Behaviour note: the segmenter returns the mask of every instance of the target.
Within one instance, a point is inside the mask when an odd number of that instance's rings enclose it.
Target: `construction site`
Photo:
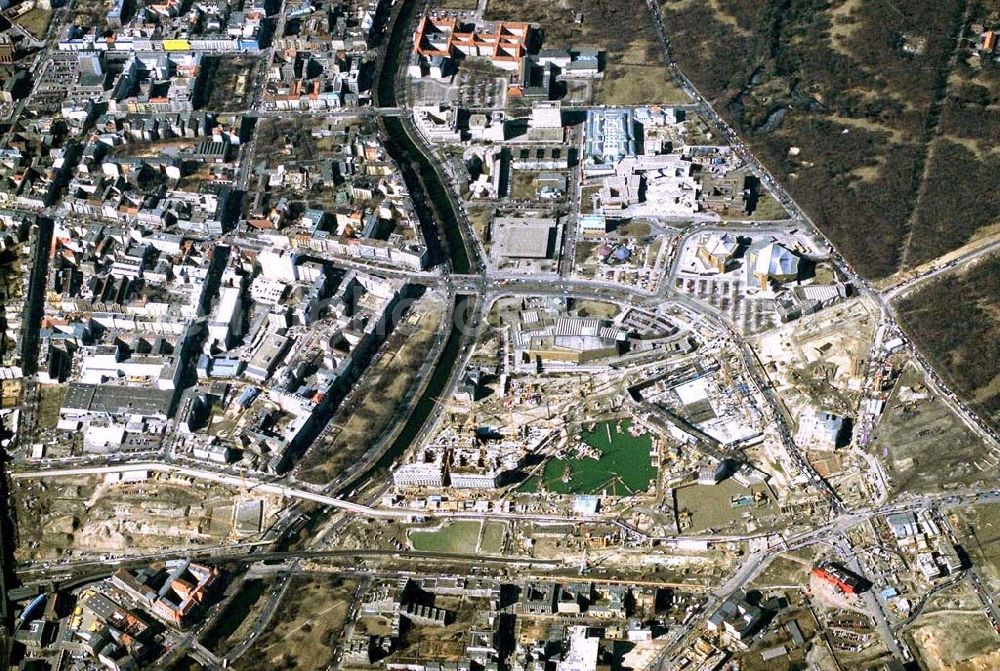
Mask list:
[[[994,482],[1000,454],[989,446],[956,415],[948,400],[930,386],[925,377],[905,356],[896,365],[898,378],[886,394],[885,409],[872,443],[872,449],[877,455],[886,459],[896,488],[907,491],[926,492],[985,482]],[[942,450],[941,445],[948,445],[948,450]]]
[[[281,499],[263,494],[248,494],[229,487],[190,478],[138,471],[126,474],[64,478],[14,480],[13,488],[18,493],[19,545],[15,554],[19,562],[43,562],[72,557],[92,557],[125,556],[157,550],[176,549],[180,537],[189,549],[257,539],[283,509]]]
[[[791,414],[796,418],[806,411],[825,410],[843,416],[853,412],[860,394],[877,320],[877,310],[863,299],[850,299],[830,309],[808,316],[756,337],[753,342],[761,362]]]

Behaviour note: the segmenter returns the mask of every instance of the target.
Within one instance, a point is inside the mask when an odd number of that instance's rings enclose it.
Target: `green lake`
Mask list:
[[[525,481],[518,490],[524,492],[538,492],[540,482],[544,482],[546,491],[562,494],[604,494],[619,496],[628,496],[649,490],[650,482],[656,477],[656,470],[649,455],[652,445],[652,436],[648,433],[637,437],[629,434],[630,420],[597,423],[593,432],[582,431],[579,438],[588,445],[600,451],[600,459],[580,458],[550,459],[545,465],[544,470]],[[568,466],[570,475],[568,482],[563,481]]]

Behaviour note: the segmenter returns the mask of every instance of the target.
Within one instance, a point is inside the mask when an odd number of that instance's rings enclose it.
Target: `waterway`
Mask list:
[[[458,360],[462,337],[461,329],[457,326],[465,321],[461,316],[466,314],[472,303],[471,296],[458,295],[455,302],[452,325],[448,338],[424,390],[402,428],[393,441],[378,459],[362,473],[357,476],[351,481],[365,483],[380,475],[384,475],[396,460],[401,457],[417,437],[434,410],[437,398],[442,394],[449,381],[454,364]],[[310,538],[321,528],[330,511],[324,513],[314,512],[303,527],[296,531],[289,531],[278,541],[275,551],[287,551],[303,539]]]
[[[386,470],[402,455],[419,433],[430,416],[436,404],[436,398],[441,395],[448,383],[454,364],[458,359],[461,342],[461,332],[458,325],[465,320],[459,318],[469,307],[470,296],[458,296],[455,303],[452,327],[438,362],[431,375],[426,387],[401,431],[379,460],[372,467],[365,477],[370,477]]]
[[[385,46],[384,58],[381,64],[381,71],[377,79],[376,99],[378,107],[394,107],[398,106],[396,82],[396,76],[400,71],[402,60],[409,52],[409,42],[412,37],[413,20],[417,5],[416,0],[403,0],[394,21],[391,16],[392,27]]]
[[[469,256],[458,221],[445,187],[430,161],[416,146],[399,117],[385,117],[381,120],[386,136],[386,148],[392,158],[400,165],[418,215],[434,263],[449,261],[452,272],[467,273],[470,269]],[[388,471],[394,462],[402,456],[418,436],[433,412],[438,398],[446,388],[455,364],[459,358],[462,336],[459,326],[465,322],[462,317],[475,302],[470,296],[458,295],[452,313],[452,326],[442,351],[422,393],[402,428],[379,459],[353,481],[365,482]],[[403,57],[408,53],[417,1],[402,0],[402,4],[394,20],[388,40],[381,74],[377,79],[376,101],[380,107],[397,107],[396,77]],[[313,513],[305,526],[298,532],[282,539],[279,547],[309,536],[320,527],[326,515]],[[441,226],[442,236],[438,233],[438,221]],[[441,245],[442,237],[446,245]]]
[[[403,169],[429,244],[439,239],[436,224],[440,224],[447,247],[439,251],[447,256],[455,273],[467,273],[470,269],[469,256],[461,230],[445,186],[428,158],[415,145],[399,117],[386,117],[381,121],[388,137],[387,150]],[[386,470],[402,455],[419,433],[434,409],[435,401],[447,385],[461,345],[460,318],[470,307],[470,296],[458,296],[455,301],[451,331],[424,391],[403,428],[383,455],[363,477],[367,478]],[[403,0],[388,38],[381,74],[378,80],[377,100],[380,107],[398,106],[396,76],[409,49],[415,12],[418,4],[416,0]]]
[[[428,158],[418,150],[404,127],[404,121],[397,117],[387,117],[382,120],[388,139],[385,145],[390,156],[400,164],[421,223],[425,238],[430,248],[433,261],[440,262],[445,253],[450,260],[452,271],[462,274],[468,273],[471,267],[468,253],[458,220],[445,186]],[[438,224],[447,248],[442,250],[439,243]]]
[[[392,158],[400,165],[415,206],[434,265],[450,259],[453,272],[466,273],[470,270],[469,255],[453,205],[439,174],[426,155],[419,150],[404,125],[410,123],[399,117],[384,117],[381,122],[387,136],[386,148]],[[410,52],[414,15],[418,4],[416,0],[402,0],[386,44],[381,72],[377,79],[376,101],[380,107],[396,107],[400,104],[397,77],[404,57]],[[439,227],[447,248],[443,249],[439,244]]]

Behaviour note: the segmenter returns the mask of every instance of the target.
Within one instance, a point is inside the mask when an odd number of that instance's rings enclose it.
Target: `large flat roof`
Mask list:
[[[541,259],[550,258],[554,252],[554,244],[557,222],[553,220],[529,219],[517,219],[501,217],[496,220],[494,224],[497,230],[497,240],[500,255],[509,258],[530,258]]]
[[[87,412],[118,414],[136,414],[149,416],[158,415],[167,415],[174,395],[174,391],[145,387],[127,387],[111,385],[101,385],[75,382],[69,384],[62,406],[63,410],[73,410]]]

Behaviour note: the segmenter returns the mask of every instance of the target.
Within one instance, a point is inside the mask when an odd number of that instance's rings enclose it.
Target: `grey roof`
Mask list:
[[[498,234],[499,251],[502,256],[510,258],[535,258],[540,259],[549,258],[552,253],[552,241],[555,235],[556,221],[534,220],[524,220],[499,218],[496,227]]]
[[[593,109],[588,111],[586,125],[586,157],[599,159],[603,162],[614,162],[626,156],[637,154],[634,130],[634,115],[631,109],[619,108]]]
[[[174,391],[140,387],[126,387],[110,385],[101,385],[82,383],[70,383],[62,405],[62,409],[99,413],[105,412],[112,414],[167,415],[174,395]]]

